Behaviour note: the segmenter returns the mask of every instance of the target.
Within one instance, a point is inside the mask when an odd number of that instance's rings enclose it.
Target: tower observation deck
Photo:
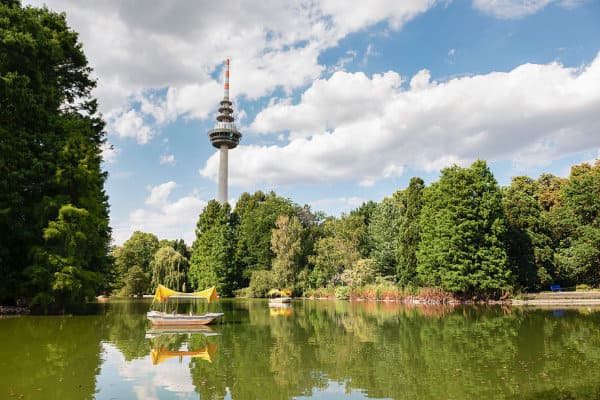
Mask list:
[[[218,192],[217,201],[222,204],[227,203],[228,181],[228,150],[237,147],[242,136],[241,132],[237,128],[234,122],[232,103],[229,98],[229,72],[230,60],[226,59],[226,65],[224,91],[224,98],[220,101],[219,114],[216,119],[217,121],[213,129],[208,132],[209,138],[213,146],[220,149],[219,171],[218,182]]]

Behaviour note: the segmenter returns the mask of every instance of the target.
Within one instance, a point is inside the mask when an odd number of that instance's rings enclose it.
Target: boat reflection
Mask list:
[[[149,339],[155,338],[162,335],[187,335],[200,334],[206,336],[216,336],[221,334],[215,329],[209,326],[203,325],[197,326],[176,326],[154,327],[151,328],[146,331],[146,338]]]
[[[291,316],[293,312],[291,303],[273,303],[269,302],[269,313],[271,317],[283,316],[288,317],[286,316]]]
[[[203,360],[212,363],[216,354],[218,343],[209,341],[208,337],[217,336],[221,334],[217,331],[207,326],[195,326],[186,328],[182,327],[156,328],[149,329],[146,333],[146,337],[149,341],[151,349],[151,357],[153,365],[157,365],[169,359],[176,358],[182,363],[184,357],[188,357]]]
[[[178,358],[181,364],[185,355],[194,358],[198,358],[212,363],[217,350],[217,343],[207,343],[204,348],[196,350],[169,350],[164,344],[157,348],[153,348],[151,352],[153,365],[157,365],[171,358]]]

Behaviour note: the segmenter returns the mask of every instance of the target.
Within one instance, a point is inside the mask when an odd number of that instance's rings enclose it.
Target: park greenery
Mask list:
[[[438,180],[427,185],[417,176],[408,185],[378,202],[370,201],[342,216],[329,216],[271,192],[242,193],[233,207],[211,200],[197,218],[195,241],[188,246],[183,240],[160,240],[154,233],[136,232],[123,244],[110,247],[109,205],[104,185],[107,175],[102,169],[101,147],[105,142],[104,125],[91,92],[95,85],[77,34],[67,26],[64,14],[54,13],[45,8],[22,7],[18,1],[0,2],[0,271],[0,304],[25,299],[29,305],[58,310],[101,293],[136,295],[148,293],[160,283],[179,290],[202,289],[215,285],[221,295],[264,296],[272,287],[291,288],[297,296],[330,292],[343,299],[360,293],[376,298],[427,293],[462,298],[500,298],[516,292],[545,290],[551,285],[600,287],[600,161],[573,166],[567,179],[544,173],[538,178],[514,177],[510,185],[500,188],[485,160],[476,160],[470,167],[452,166],[442,169]]]

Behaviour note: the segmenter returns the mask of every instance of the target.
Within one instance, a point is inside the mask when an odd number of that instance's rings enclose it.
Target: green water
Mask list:
[[[319,301],[295,301],[289,310],[273,310],[262,300],[222,300],[220,306],[225,315],[224,321],[208,333],[147,335],[146,311],[149,303],[142,301],[124,301],[98,305],[96,315],[53,317],[26,316],[0,319],[0,399],[360,399],[373,398],[396,399],[600,399],[600,309],[545,310],[502,307],[409,307],[396,304]],[[188,351],[179,357],[177,351]]]

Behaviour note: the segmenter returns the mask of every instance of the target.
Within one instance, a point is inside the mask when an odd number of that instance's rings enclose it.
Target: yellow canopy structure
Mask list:
[[[190,293],[185,293],[172,290],[164,286],[159,284],[157,288],[153,299],[153,303],[157,301],[163,303],[167,301],[170,297],[174,296],[186,298],[203,298],[210,302],[217,299],[218,297],[216,290],[214,286],[208,289],[202,291]]]
[[[277,289],[271,289],[267,294],[269,297],[274,296],[291,296],[292,294],[292,290],[290,289],[285,289],[281,290]]]

